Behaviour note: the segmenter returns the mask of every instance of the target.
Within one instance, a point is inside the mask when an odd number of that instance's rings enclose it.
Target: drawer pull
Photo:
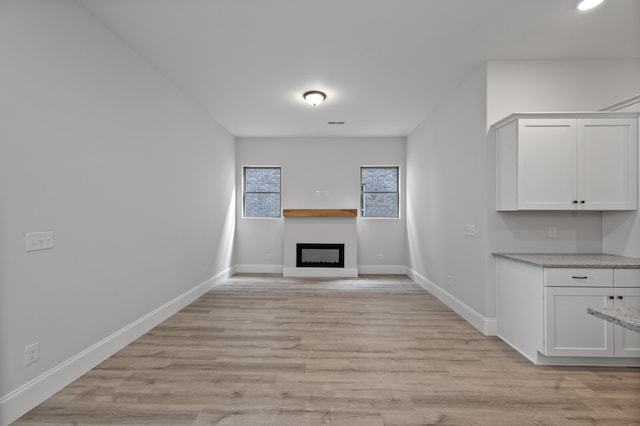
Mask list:
[[[623,299],[623,296],[617,296],[618,299],[621,300]]]
[[[608,296],[609,300],[613,300],[614,298],[614,296]]]
[[[588,279],[588,276],[572,276],[573,279]]]

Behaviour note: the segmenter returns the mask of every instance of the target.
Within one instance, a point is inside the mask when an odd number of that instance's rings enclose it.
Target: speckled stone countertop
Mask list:
[[[602,319],[613,323],[636,332],[640,332],[640,308],[628,307],[621,307],[617,308],[613,307],[614,308],[587,308],[588,313]]]
[[[508,259],[536,266],[547,268],[617,268],[640,269],[640,259],[608,254],[595,254],[541,253],[493,253],[494,256]]]

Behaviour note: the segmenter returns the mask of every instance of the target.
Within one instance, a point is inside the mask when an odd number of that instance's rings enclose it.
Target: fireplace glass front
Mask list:
[[[344,244],[332,244],[316,243],[312,244],[306,243],[298,243],[297,245],[296,263],[296,267],[321,267],[344,268]]]

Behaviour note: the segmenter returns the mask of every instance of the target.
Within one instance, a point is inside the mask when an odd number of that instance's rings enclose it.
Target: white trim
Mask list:
[[[608,118],[625,118],[638,119],[638,112],[627,112],[623,111],[619,112],[615,111],[604,111],[589,111],[545,112],[515,112],[500,120],[494,123],[490,127],[490,129],[498,128],[503,126],[514,120],[526,118],[538,119],[547,118],[551,119],[558,118],[570,119],[575,118],[591,118],[595,119]]]
[[[389,275],[405,275],[407,270],[406,266],[402,265],[360,265],[356,268],[359,274]],[[283,274],[284,270],[283,265],[269,264],[238,264],[235,268],[237,273],[264,273]],[[290,276],[320,276],[324,277],[339,276],[345,276],[343,275],[335,275],[335,271],[328,275],[319,275],[316,273],[313,275],[287,275]],[[299,268],[286,268],[288,273]],[[317,270],[325,270],[330,268],[314,268]],[[351,267],[346,269],[351,269],[348,276],[352,276]],[[313,269],[311,268],[300,268],[302,269]]]
[[[359,181],[360,183],[360,196],[359,207],[358,209],[359,213],[357,218],[364,220],[376,219],[391,220],[398,220],[402,219],[403,211],[402,206],[403,201],[402,196],[403,182],[402,177],[404,172],[399,163],[394,165],[360,165]],[[382,217],[370,216],[366,217],[362,215],[363,206],[362,204],[363,200],[362,183],[362,168],[397,168],[397,189],[396,193],[398,194],[398,217]]]
[[[493,336],[497,335],[497,322],[496,318],[489,318],[482,315],[475,310],[446,291],[413,269],[406,267],[407,275],[415,281],[419,285],[439,300],[450,308],[486,336]]]
[[[270,166],[266,165],[262,166],[243,165],[241,171],[241,219],[261,219],[274,220],[272,219],[283,220],[282,197],[282,166]],[[246,192],[245,183],[246,169],[251,168],[255,169],[259,168],[264,169],[278,169],[280,172],[279,189],[278,193],[279,197],[279,202],[280,212],[279,216],[245,216],[245,202]]]
[[[319,277],[323,278],[336,277],[358,277],[358,268],[319,268],[309,267],[297,268],[283,268],[283,277]]]
[[[240,273],[269,273],[282,274],[283,266],[279,264],[238,264],[235,268],[235,272]]]
[[[402,265],[358,265],[358,273],[361,274],[386,275],[405,275],[407,271],[406,266]]]
[[[557,356],[546,356],[537,351],[533,356],[522,350],[507,339],[502,336],[498,337],[521,355],[536,365],[553,366],[602,366],[631,367],[640,367],[640,359],[638,358],[593,357],[579,357]]]
[[[484,325],[484,330],[481,332],[486,336],[497,336],[498,331],[497,322],[497,318],[483,317]]]
[[[640,358],[629,358],[623,357],[619,358],[613,357],[576,357],[554,356],[545,356],[538,352],[535,360],[531,360],[537,365],[556,366],[605,366],[628,367],[640,367]]]
[[[0,425],[8,425],[48,398],[127,345],[180,310],[229,277],[235,272],[235,268],[230,267],[143,316],[58,365],[0,398]]]
[[[533,356],[529,355],[526,351],[521,350],[518,346],[513,344],[510,340],[498,334],[498,337],[504,342],[521,355],[530,361],[534,364],[538,365],[539,363],[536,357],[541,354],[537,353]]]
[[[598,111],[617,111],[626,107],[640,103],[640,94],[638,94],[633,96],[602,108]]]

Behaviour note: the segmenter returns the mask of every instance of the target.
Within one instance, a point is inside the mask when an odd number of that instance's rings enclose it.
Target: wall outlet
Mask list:
[[[49,231],[45,232],[40,232],[26,233],[26,252],[39,250],[50,249],[54,247],[54,235],[53,231]]]
[[[320,197],[321,193],[321,192],[320,190],[316,190],[315,192],[315,196],[318,197]]]
[[[32,344],[25,347],[25,359],[24,363],[26,367],[27,366],[34,363],[39,360],[39,342],[36,342]]]
[[[549,227],[548,230],[548,238],[549,238],[553,239],[557,237],[556,236],[557,231],[556,227]]]

